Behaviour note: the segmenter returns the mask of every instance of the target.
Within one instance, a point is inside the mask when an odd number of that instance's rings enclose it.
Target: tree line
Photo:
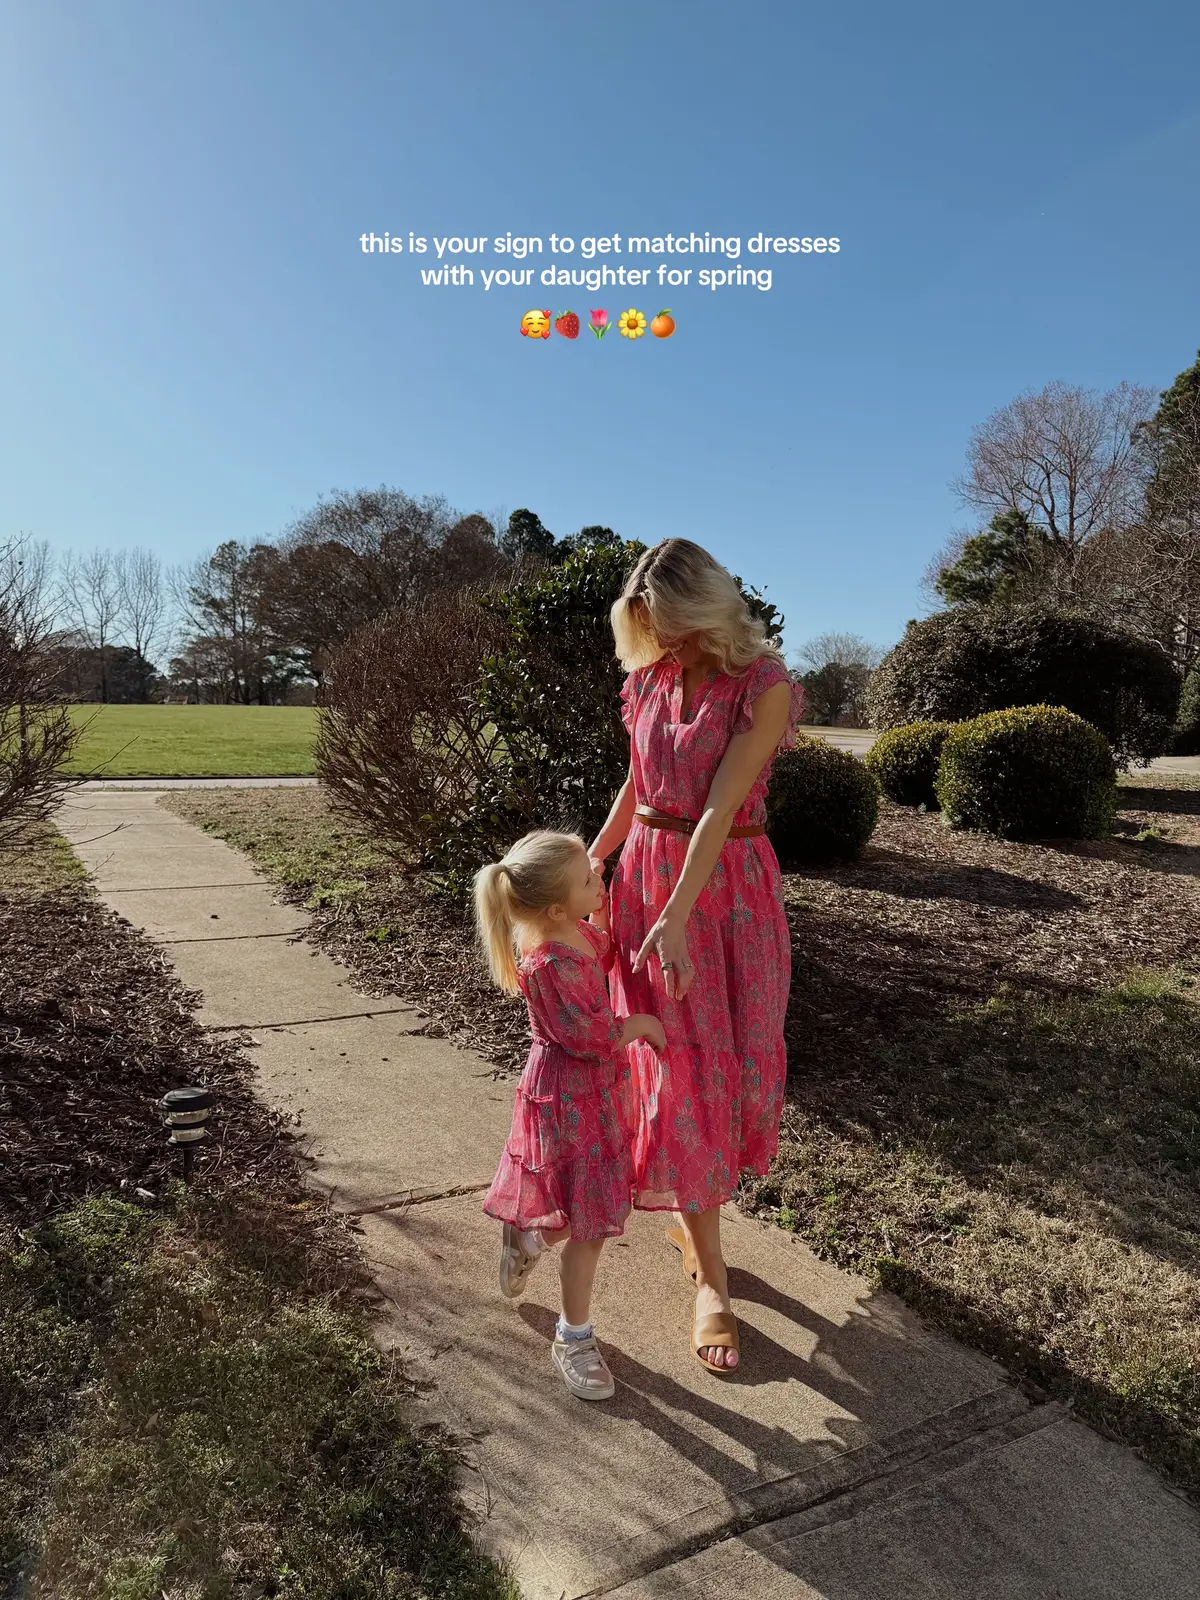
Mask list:
[[[176,698],[208,703],[275,704],[311,699],[320,688],[330,655],[375,617],[432,595],[561,564],[577,549],[619,542],[614,530],[596,524],[557,538],[528,507],[506,514],[458,513],[441,497],[414,498],[397,488],[340,492],[318,503],[278,535],[253,542],[228,540],[189,564],[171,567],[147,549],[71,551],[56,560],[45,543],[22,537],[8,544],[9,590],[19,574],[25,612],[42,618],[43,659],[51,659],[64,700],[127,702]],[[1059,383],[1020,396],[987,419],[970,437],[966,473],[954,484],[963,503],[988,517],[985,525],[954,533],[925,574],[925,590],[935,606],[1049,604],[1117,623],[1165,651],[1181,679],[1200,661],[1200,355],[1162,394],[1124,382],[1103,395]],[[868,685],[883,652],[855,634],[825,633],[801,646],[795,665],[808,693],[808,721],[862,725]]]
[[[613,530],[595,524],[558,539],[525,507],[504,518],[455,512],[442,497],[415,498],[395,488],[339,493],[320,502],[275,538],[251,542],[228,540],[190,563],[171,567],[146,548],[68,552],[56,558],[47,542],[19,535],[2,548],[9,593],[20,593],[23,614],[36,617],[40,668],[66,702],[145,703],[170,698],[220,704],[277,704],[311,699],[322,681],[330,655],[376,616],[458,588],[505,581],[526,570],[560,564],[572,551],[593,544],[619,542]]]

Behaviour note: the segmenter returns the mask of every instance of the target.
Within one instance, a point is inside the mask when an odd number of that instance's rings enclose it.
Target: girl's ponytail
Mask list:
[[[493,979],[504,992],[514,994],[519,992],[514,944],[515,920],[514,895],[506,866],[502,863],[492,863],[479,870],[475,875],[474,888],[477,928]]]

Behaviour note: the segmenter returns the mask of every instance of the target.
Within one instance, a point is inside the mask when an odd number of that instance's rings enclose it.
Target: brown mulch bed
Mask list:
[[[939,818],[884,804],[878,830],[858,862],[787,877],[785,891],[793,934],[793,982],[787,1029],[790,1062],[852,1072],[875,1040],[905,1023],[933,1020],[988,1000],[1006,983],[1049,995],[1093,988],[1134,966],[1200,966],[1200,847],[1186,842],[1135,843],[1131,836],[1152,824],[1171,839],[1189,838],[1200,793],[1145,789],[1134,808],[1121,810],[1121,836],[1097,843],[1021,844],[945,829]]]
[[[258,1102],[249,1088],[247,1065],[233,1042],[208,1037],[190,1015],[195,998],[182,988],[159,951],[81,887],[35,896],[0,894],[0,1217],[23,1227],[89,1195],[117,1191],[134,1198],[138,1187],[155,1195],[179,1169],[179,1153],[167,1144],[163,1118],[155,1103],[170,1088],[205,1085],[217,1094],[210,1141],[198,1154],[197,1176],[267,1189],[294,1186],[297,1173],[285,1123]]]

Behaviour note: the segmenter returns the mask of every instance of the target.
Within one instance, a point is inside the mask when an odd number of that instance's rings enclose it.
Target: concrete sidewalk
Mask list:
[[[305,915],[280,905],[243,856],[157,807],[154,792],[76,791],[57,819],[111,906],[165,945],[184,983],[202,995],[201,1018],[215,1028],[249,1032],[262,1096],[301,1118],[315,1185],[357,1215],[387,1308],[379,1333],[429,1385],[420,1405],[466,1440],[473,1466],[468,1485],[485,1546],[511,1563],[529,1600],[606,1595],[871,1600],[1042,1600],[1193,1600],[1200,1571],[1200,1518],[1130,1453],[1074,1422],[1061,1407],[1029,1400],[992,1361],[927,1331],[897,1300],[823,1264],[790,1236],[730,1212],[727,1236],[735,1305],[743,1330],[743,1369],[731,1380],[707,1375],[691,1356],[687,1335],[693,1292],[661,1235],[664,1219],[640,1214],[603,1259],[594,1316],[619,1385],[614,1402],[590,1406],[570,1399],[553,1375],[547,1350],[557,1303],[553,1264],[540,1266],[523,1301],[508,1304],[496,1291],[497,1229],[478,1209],[507,1131],[513,1083],[497,1083],[486,1061],[421,1033],[421,1018],[393,998],[373,1000],[352,989],[343,968],[301,941]]]

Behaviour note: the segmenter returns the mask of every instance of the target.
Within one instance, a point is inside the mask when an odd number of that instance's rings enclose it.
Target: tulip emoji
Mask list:
[[[597,309],[590,312],[590,324],[597,339],[602,339],[610,326],[607,310]]]

